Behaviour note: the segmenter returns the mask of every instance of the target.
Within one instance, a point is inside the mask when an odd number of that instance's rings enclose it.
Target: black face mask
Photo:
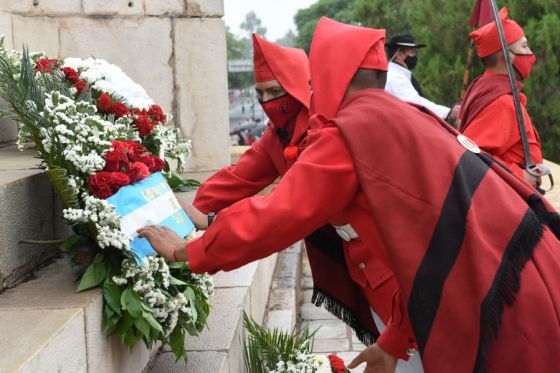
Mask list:
[[[404,60],[404,62],[408,68],[409,70],[413,70],[415,67],[418,61],[417,57],[416,55],[412,56],[408,55]]]

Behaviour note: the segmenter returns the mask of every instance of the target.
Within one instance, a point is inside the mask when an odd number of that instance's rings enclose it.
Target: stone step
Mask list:
[[[265,321],[264,325],[271,330],[278,328],[287,331],[292,331],[297,324],[299,304],[303,295],[301,289],[302,261],[302,253],[304,250],[304,242],[300,241],[289,248],[278,254],[278,258],[273,277],[272,284],[268,301]]]
[[[54,246],[39,246],[20,243],[20,240],[52,240],[66,237],[69,231],[61,218],[61,209],[55,198],[51,185],[44,171],[39,168],[40,161],[34,157],[36,153],[32,150],[19,152],[15,146],[8,146],[0,149],[0,293],[4,289],[8,288],[29,277],[34,269],[42,265],[58,253],[58,248]]]
[[[73,373],[82,372],[142,372],[157,350],[150,351],[142,344],[137,345],[131,353],[122,345],[119,339],[114,337],[106,338],[103,334],[101,327],[102,297],[100,290],[96,289],[80,293],[75,292],[75,277],[65,259],[58,259],[53,263],[37,271],[34,279],[7,290],[0,297],[0,342],[0,372],[45,372]]]

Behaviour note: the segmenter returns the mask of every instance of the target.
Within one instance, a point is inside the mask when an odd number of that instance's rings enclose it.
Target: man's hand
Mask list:
[[[355,368],[366,361],[366,366],[363,373],[394,373],[397,365],[398,359],[385,351],[377,344],[375,344],[360,353],[348,366],[349,370]]]
[[[193,223],[196,229],[201,230],[206,230],[208,227],[208,216],[204,214],[196,208],[191,204],[179,200],[180,205],[185,211]]]
[[[450,111],[447,117],[447,119],[449,122],[453,122],[457,123],[459,119],[459,116],[461,108],[461,104],[459,103],[457,104],[455,104]]]
[[[147,238],[152,247],[164,258],[169,261],[187,261],[186,246],[187,241],[182,238],[174,231],[166,227],[153,226],[147,226],[142,228],[137,231],[139,236]]]
[[[523,174],[525,181],[535,188],[541,185],[542,179],[541,181],[541,177],[534,176],[525,170],[523,170]]]

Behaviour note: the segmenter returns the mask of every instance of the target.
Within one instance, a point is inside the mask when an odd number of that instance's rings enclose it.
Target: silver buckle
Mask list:
[[[348,242],[354,239],[359,237],[357,233],[355,231],[350,224],[340,225],[342,226],[333,225],[338,235],[344,240]]]

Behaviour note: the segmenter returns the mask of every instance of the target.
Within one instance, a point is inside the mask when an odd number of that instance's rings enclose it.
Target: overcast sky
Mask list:
[[[239,26],[244,20],[246,15],[249,11],[253,10],[262,21],[263,26],[267,28],[267,39],[274,41],[282,37],[291,29],[295,32],[296,30],[293,19],[298,9],[305,8],[316,2],[318,0],[224,0],[225,14],[224,18],[226,25],[230,27],[235,34],[241,34]]]

